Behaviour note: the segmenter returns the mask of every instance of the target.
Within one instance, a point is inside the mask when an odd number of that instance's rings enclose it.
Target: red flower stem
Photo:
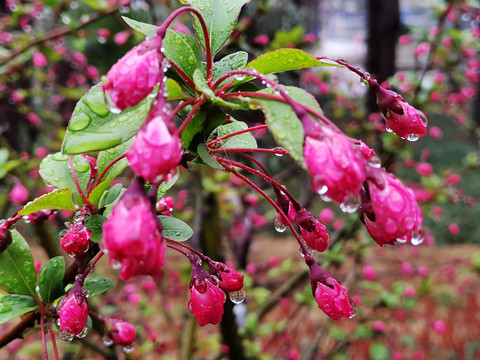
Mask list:
[[[192,119],[197,112],[201,105],[208,101],[207,100],[204,96],[203,94],[200,98],[196,99],[192,109],[179,128],[178,128],[176,132],[177,136],[181,137],[181,134],[185,128]]]
[[[116,163],[122,159],[126,157],[126,154],[123,154],[111,162],[102,172],[97,181],[95,185],[95,187],[99,185],[103,178],[111,167]]]
[[[42,313],[40,317],[41,334],[42,338],[42,342],[44,354],[44,359],[47,360],[48,360],[48,353],[47,348],[45,331],[44,322],[45,314]]]
[[[55,357],[55,360],[60,360],[55,336],[55,332],[53,330],[52,322],[50,321],[49,320],[48,325],[49,331],[51,338],[52,343]]]
[[[170,14],[168,17],[157,30],[157,34],[163,39],[166,33],[167,28],[178,15],[182,13],[187,11],[195,14],[199,21],[201,26],[205,41],[205,45],[207,72],[207,83],[211,83],[213,77],[212,76],[213,60],[211,52],[211,46],[210,39],[207,27],[205,22],[200,12],[192,7],[181,7]]]
[[[192,255],[184,251],[176,246],[170,244],[166,244],[167,247],[172,249],[180,253],[189,259],[191,259],[191,257]]]
[[[245,165],[229,159],[221,158],[215,155],[215,159],[220,162],[228,162],[229,164],[247,171],[262,178],[287,195],[289,199],[293,204],[295,209],[300,209],[301,207],[299,203],[295,199],[286,189],[284,186],[277,182],[271,177]],[[283,210],[282,213],[283,215]]]
[[[252,156],[249,155],[245,153],[237,153],[240,155],[248,159],[257,165],[265,174],[266,175],[271,177],[271,176],[267,169],[256,159]]]
[[[231,133],[218,138],[212,141],[208,144],[210,146],[222,141],[231,137],[245,133],[250,132],[257,130],[268,128],[268,125],[260,125],[252,127],[249,128],[237,131]]]
[[[366,73],[363,72],[359,69],[352,66],[346,62],[342,60],[338,59],[334,59],[327,57],[316,57],[316,59],[321,60],[326,59],[324,60],[329,60],[335,62],[340,65],[347,68],[348,69],[358,75],[363,79],[369,81],[371,80],[370,76]]]
[[[91,205],[91,204],[88,199],[87,199],[80,186],[73,164],[72,156],[70,154],[69,157],[69,164],[72,175],[76,186],[80,196],[83,201],[85,205]]]
[[[168,59],[168,60],[170,64],[177,72],[180,76],[184,80],[186,85],[190,87],[194,92],[195,90],[195,85],[193,81],[178,65],[171,60]]]
[[[196,99],[192,99],[185,101],[181,103],[173,110],[172,115],[174,116],[178,114],[178,112],[189,105],[190,105],[196,101]]]
[[[179,242],[175,240],[167,238],[165,238],[165,240],[172,243],[182,247],[192,252],[198,256],[204,261],[208,263],[208,264],[213,263],[213,260],[211,259],[207,256],[198,251],[191,247],[181,242]],[[166,245],[172,248],[172,249],[175,248],[168,244]]]
[[[297,232],[288,218],[284,215],[283,211],[273,199],[271,198],[261,189],[249,179],[240,173],[232,166],[225,164],[225,162],[230,162],[225,159],[216,158],[228,173],[229,172],[236,176],[246,183],[265,198],[276,210],[279,216],[283,216],[283,218],[297,241],[302,251],[305,256],[305,261],[309,260],[314,261],[312,255]]]
[[[105,253],[102,251],[100,251],[97,256],[89,265],[85,271],[81,276],[84,278],[91,272],[98,261],[102,258]]]
[[[221,98],[226,99],[231,97],[235,99],[242,100],[242,97],[255,97],[264,98],[281,102],[288,103],[283,97],[278,95],[261,93],[255,92],[237,92],[233,93],[226,94]],[[318,118],[326,124],[330,126],[336,130],[339,128],[329,119],[324,115],[313,109],[301,103],[297,102],[297,104],[310,114]]]
[[[231,149],[213,149],[208,151],[211,153],[225,153],[229,152],[234,153],[250,152],[269,153],[281,155],[285,155],[290,156],[290,154],[285,150],[276,149],[254,148],[233,148]]]

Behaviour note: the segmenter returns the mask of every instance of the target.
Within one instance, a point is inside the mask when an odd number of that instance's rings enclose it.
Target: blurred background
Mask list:
[[[187,310],[189,267],[173,254],[169,254],[164,279],[156,283],[145,277],[124,283],[105,262],[100,269],[116,283],[114,290],[88,301],[102,314],[120,314],[137,325],[138,345],[129,353],[103,346],[102,336],[91,330],[87,338],[59,344],[66,359],[357,359],[480,359],[479,277],[480,269],[480,204],[479,141],[480,103],[480,3],[472,0],[329,0],[253,0],[244,6],[232,37],[215,59],[235,51],[247,51],[250,61],[264,52],[286,47],[299,47],[314,55],[342,59],[368,72],[426,114],[429,121],[429,134],[416,142],[407,142],[387,132],[371,92],[352,74],[344,69],[325,67],[279,74],[280,83],[302,87],[313,94],[326,114],[350,136],[361,139],[377,151],[383,165],[412,187],[424,213],[425,241],[418,247],[407,244],[380,248],[365,232],[356,214],[343,214],[335,204],[325,203],[310,191],[308,176],[300,172],[297,164],[285,157],[258,157],[303,204],[323,221],[332,235],[333,246],[319,257],[319,262],[347,287],[358,308],[356,318],[332,322],[318,309],[296,244],[286,232],[277,232],[273,224],[276,214],[270,206],[252,195],[251,190],[220,172],[205,177],[201,170],[183,172],[169,195],[174,201],[172,214],[195,227],[213,202],[219,227],[215,255],[228,261],[246,274],[246,301],[237,305],[227,302],[223,324],[199,328]],[[144,39],[122,20],[122,16],[157,25],[182,3],[173,0],[87,1],[50,0],[36,1],[1,0],[0,5],[0,219],[9,217],[20,205],[48,191],[38,172],[38,164],[47,154],[59,151],[68,121],[77,101],[127,50]],[[35,260],[44,264],[50,257],[62,255],[57,235],[71,214],[59,212],[47,223],[25,223],[18,226],[35,252]],[[0,359],[42,359],[39,331],[0,350]],[[194,35],[190,17],[184,16],[173,28]],[[263,121],[262,113],[253,111],[240,119],[252,125]],[[258,134],[259,147],[276,147],[269,134]],[[205,245],[199,227],[191,243],[199,248]],[[130,184],[133,175],[126,170],[121,183]],[[15,324],[14,320],[0,326],[0,333]]]

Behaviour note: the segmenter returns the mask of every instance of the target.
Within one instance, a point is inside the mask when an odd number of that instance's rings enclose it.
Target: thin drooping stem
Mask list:
[[[98,261],[102,258],[105,253],[102,251],[100,251],[97,256],[97,257],[93,259],[93,260],[89,265],[85,271],[81,276],[85,277],[84,278],[91,272],[92,272],[94,267]]]
[[[42,342],[44,354],[44,359],[47,360],[48,360],[48,353],[46,341],[45,331],[44,322],[45,314],[42,313],[40,317],[40,324],[41,330]]]
[[[172,115],[173,116],[177,115],[181,110],[189,105],[193,104],[196,100],[197,99],[192,99],[182,102],[173,110]]]
[[[209,84],[212,80],[213,59],[211,52],[211,44],[208,29],[204,20],[200,12],[192,7],[181,7],[170,14],[166,20],[162,24],[157,31],[157,34],[163,38],[165,35],[168,27],[177,16],[184,12],[190,12],[194,14],[197,18],[202,28],[202,32],[204,37],[205,42],[206,64],[207,81]]]
[[[305,256],[305,260],[314,261],[313,256],[310,251],[306,246],[288,218],[283,214],[283,210],[279,207],[277,203],[271,198],[261,189],[249,179],[243,175],[238,172],[234,167],[228,164],[228,160],[224,159],[218,159],[220,163],[225,169],[227,171],[231,173],[243,181],[251,187],[266,199],[275,209],[280,216],[282,216],[298,243],[300,247],[302,252]]]
[[[123,154],[111,162],[102,172],[97,181],[95,185],[95,187],[99,185],[101,182],[103,178],[111,167],[119,161],[124,158],[126,158],[126,154]]]
[[[271,176],[267,169],[256,159],[252,156],[249,155],[245,153],[238,153],[239,155],[244,157],[248,159],[257,165],[264,173],[266,175],[271,177]]]
[[[170,60],[169,59],[169,63],[175,70],[185,82],[185,84],[195,91],[195,86],[194,82],[190,78],[177,64]]]
[[[212,146],[222,141],[237,135],[263,129],[268,128],[268,125],[257,125],[259,126],[249,127],[249,128],[233,132],[220,137],[212,141],[208,144],[206,145]]]
[[[185,128],[196,114],[201,105],[208,101],[207,100],[203,95],[198,99],[196,100],[194,104],[192,109],[181,125],[177,130],[176,134],[180,137],[181,134]]]
[[[221,148],[223,149],[212,149],[208,151],[211,153],[229,153],[227,152],[236,153],[249,152],[268,153],[275,154],[281,156],[283,155],[290,156],[290,155],[286,150],[282,149],[276,149],[254,148],[237,148],[225,149]]]
[[[213,260],[211,259],[207,256],[198,251],[191,247],[181,242],[179,242],[175,240],[167,238],[165,238],[165,240],[172,243],[182,247],[190,251],[200,257],[201,259],[209,264],[213,263]],[[172,247],[172,245],[167,244],[167,246],[173,249],[176,247]],[[184,255],[190,258],[189,256],[185,255],[186,254],[182,252]]]
[[[52,343],[55,357],[55,360],[60,360],[59,354],[58,350],[55,336],[55,332],[53,330],[52,322],[50,321],[49,320],[48,325],[49,331],[51,338]]]
[[[73,179],[80,196],[84,203],[86,205],[90,204],[89,200],[86,197],[82,190],[77,177],[76,172],[74,168],[72,157],[73,156],[69,155],[69,165],[72,175]]]

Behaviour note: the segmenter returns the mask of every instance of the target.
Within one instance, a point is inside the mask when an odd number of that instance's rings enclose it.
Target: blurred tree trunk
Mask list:
[[[378,82],[382,82],[395,73],[395,68],[396,46],[400,22],[399,0],[367,0],[367,9],[368,13],[367,17],[368,35],[367,42],[368,50],[366,62],[366,67],[368,72],[377,78]],[[378,112],[378,108],[376,104],[376,98],[374,93],[369,91],[367,101],[367,108],[369,112]]]

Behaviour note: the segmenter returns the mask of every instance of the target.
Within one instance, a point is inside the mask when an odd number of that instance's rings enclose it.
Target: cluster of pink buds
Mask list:
[[[91,235],[91,230],[84,225],[82,221],[75,222],[71,222],[64,236],[60,240],[60,244],[63,250],[72,256],[76,256],[84,254],[89,248],[93,243],[90,239]]]
[[[58,313],[59,315],[58,324],[60,328],[62,340],[68,341],[72,341],[75,336],[80,337],[84,337],[87,332],[88,309],[87,296],[78,283],[59,301],[58,308]]]
[[[134,325],[127,322],[122,321],[118,320],[110,320],[106,322],[110,329],[106,332],[105,337],[105,344],[108,345],[114,344],[122,346],[125,348],[130,348],[135,341],[136,337],[136,329]]]
[[[120,200],[114,207],[110,216],[103,226],[103,246],[112,259],[120,263],[120,271],[119,275],[122,280],[127,280],[136,275],[149,275],[156,279],[162,278],[166,247],[162,232],[162,226],[155,213],[154,206],[143,190],[142,182],[137,180],[125,193]]]
[[[320,309],[332,319],[337,320],[343,317],[346,318],[353,318],[355,315],[355,309],[351,300],[347,294],[347,289],[343,286],[328,272],[322,268],[312,260],[307,262],[310,269],[310,276],[312,291]]]
[[[330,236],[327,232],[324,224],[323,224],[317,219],[311,213],[304,209],[302,209],[296,212],[296,216],[297,222],[301,230],[302,236],[308,246],[313,249],[319,252],[325,251],[328,247]]]

